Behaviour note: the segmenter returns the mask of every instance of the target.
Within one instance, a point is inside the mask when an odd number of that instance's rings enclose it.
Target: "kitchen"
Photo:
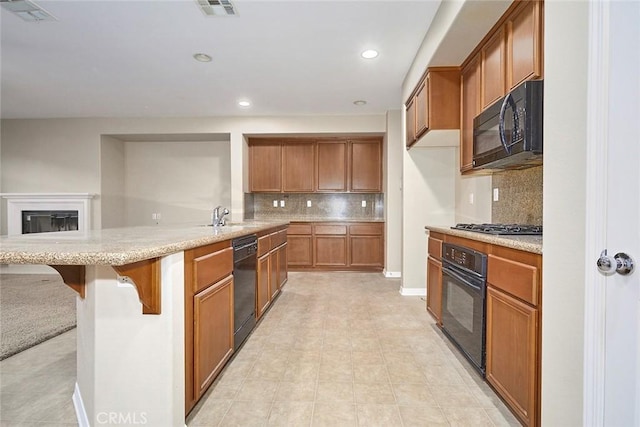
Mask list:
[[[74,191],[101,194],[100,163],[100,142],[104,135],[142,135],[208,133],[229,135],[231,163],[230,207],[234,218],[242,213],[243,205],[243,134],[275,133],[386,133],[387,152],[385,156],[386,269],[390,273],[402,273],[402,293],[408,295],[424,292],[426,247],[425,225],[461,222],[483,222],[490,219],[492,185],[490,178],[458,179],[456,149],[444,147],[404,150],[402,115],[399,108],[384,115],[316,117],[228,118],[116,119],[2,120],[2,192]],[[587,80],[584,72],[587,62],[588,6],[580,3],[547,2],[545,9],[545,139],[563,140],[563,145],[545,145],[544,182],[544,283],[563,283],[564,286],[548,287],[543,294],[544,313],[543,322],[542,422],[551,425],[580,425],[583,418],[583,358],[584,306],[566,303],[585,299],[584,275],[594,261],[584,247],[585,212],[577,207],[584,206],[588,194],[582,183],[587,175],[583,148],[588,126],[586,111],[576,110],[567,115],[566,99],[572,99],[572,105],[586,105]],[[454,44],[442,34],[451,26],[460,5],[445,3],[439,12],[440,26],[432,26],[404,82],[402,100],[406,99],[442,40]],[[17,171],[34,171],[32,176],[42,178],[36,182],[22,182]],[[93,212],[95,224],[101,224],[101,200],[96,200]],[[66,150],[38,150],[55,144]],[[75,152],[75,159],[60,155],[60,151]],[[469,193],[473,193],[477,202],[473,205],[468,204]],[[51,171],[41,166],[55,163]],[[470,45],[467,53],[480,38],[481,34]],[[30,139],[29,147],[20,143]],[[576,255],[567,259],[566,252]],[[565,22],[573,22],[569,29]]]

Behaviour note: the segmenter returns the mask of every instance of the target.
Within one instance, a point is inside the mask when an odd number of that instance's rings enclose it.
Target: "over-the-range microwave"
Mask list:
[[[543,80],[534,80],[524,82],[485,110],[474,119],[473,146],[473,169],[503,169],[527,167],[542,164],[543,140]]]

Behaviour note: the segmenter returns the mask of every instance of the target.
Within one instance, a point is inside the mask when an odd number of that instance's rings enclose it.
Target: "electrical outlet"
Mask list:
[[[470,193],[469,196],[469,204],[474,204],[474,193]]]
[[[311,207],[312,205],[312,204],[311,200],[307,200],[307,207]]]
[[[278,207],[278,202],[279,201],[275,200],[273,202],[273,207]]]
[[[152,216],[152,220],[156,220],[157,219],[157,215],[156,213],[152,213],[151,218]]]
[[[156,213],[156,219],[159,220],[161,219],[161,213]]]
[[[280,207],[284,208],[285,206],[285,202],[284,200],[280,200]]]
[[[366,200],[362,200],[361,206],[364,207],[368,206],[367,205],[367,204]]]
[[[498,188],[494,188],[493,191],[493,201],[499,201],[499,190]]]

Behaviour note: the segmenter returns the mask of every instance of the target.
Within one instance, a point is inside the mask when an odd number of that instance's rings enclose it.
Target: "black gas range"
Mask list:
[[[504,224],[459,224],[450,228],[454,229],[488,234],[497,235],[542,235],[542,225]]]

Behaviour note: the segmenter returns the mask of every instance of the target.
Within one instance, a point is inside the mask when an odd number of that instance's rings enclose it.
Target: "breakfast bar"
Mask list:
[[[49,265],[60,273],[65,283],[77,292],[77,377],[73,400],[79,425],[84,426],[104,424],[144,424],[158,426],[185,425],[185,251],[196,248],[256,233],[287,224],[283,222],[249,221],[227,226],[185,225],[118,228],[79,232],[75,231],[0,237],[0,264],[36,264]]]

